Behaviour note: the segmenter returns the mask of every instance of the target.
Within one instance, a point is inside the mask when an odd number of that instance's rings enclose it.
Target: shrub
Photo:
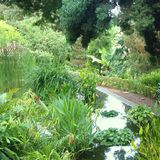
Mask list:
[[[1,146],[0,153],[0,157],[6,158],[7,160],[12,158],[16,160],[23,159],[46,159],[44,160],[50,159],[61,160],[59,153],[56,152],[56,147],[55,145],[58,140],[57,137],[57,133],[54,128],[55,122],[52,116],[53,112],[53,108],[47,108],[43,102],[37,98],[37,97],[33,92],[29,91],[21,95],[15,91],[17,90],[13,90],[6,94],[6,101],[4,104],[0,104],[0,130],[1,128],[0,135],[0,140]],[[65,152],[61,152],[62,155]]]
[[[0,78],[1,76],[0,83],[0,90],[3,91],[8,88],[20,87],[25,80],[25,74],[27,73],[34,63],[33,57],[31,55],[29,50],[21,46],[25,43],[25,41],[19,32],[13,27],[7,24],[3,21],[0,21],[0,34],[2,37],[0,40]]]
[[[138,106],[136,107],[135,107],[129,110],[129,112],[127,114],[127,118],[136,125],[138,126],[145,125],[151,122],[151,121],[153,117],[152,112],[151,114],[151,109],[150,109],[146,106]]]
[[[96,76],[89,70],[82,70],[80,75],[74,74],[66,69],[65,70],[65,66],[60,65],[56,65],[52,62],[49,62],[46,64],[41,63],[41,66],[37,66],[31,73],[28,78],[28,86],[30,86],[39,96],[45,100],[63,93],[64,95],[67,94],[71,94],[72,96],[83,97],[84,103],[94,104],[95,100],[96,87]]]
[[[158,83],[156,95],[157,100],[160,102],[160,83]]]
[[[9,24],[13,24],[16,22],[14,21],[21,20],[22,20],[24,15],[23,11],[15,5],[11,6],[7,6],[3,4],[0,4],[0,19],[1,19],[8,22]]]
[[[17,29],[10,25],[9,25],[4,21],[0,20],[0,36],[1,34],[0,43],[0,55],[2,51],[2,49],[3,49],[14,43],[15,44],[15,48],[17,43],[22,43],[23,39],[21,35],[17,30]],[[12,48],[7,48],[10,49]]]
[[[110,87],[118,89],[125,91],[129,91],[135,93],[141,94],[152,98],[155,98],[156,90],[156,88],[155,87],[147,86],[139,81],[138,80],[124,79],[116,77],[100,77],[99,80],[100,78],[99,83],[99,85]]]
[[[158,85],[159,82],[160,84],[160,70],[154,70],[156,71],[151,71],[153,72],[146,74],[142,74],[144,75],[140,76],[139,80],[138,78],[139,81],[147,86],[153,87],[157,87]]]
[[[17,25],[18,28],[28,43],[28,47],[39,55],[40,54],[47,53],[51,55],[51,56],[55,58],[55,63],[61,62],[59,63],[64,63],[66,59],[70,55],[71,51],[70,45],[67,42],[65,37],[61,32],[55,31],[52,28],[51,24],[47,24],[39,26],[37,25],[37,21],[39,21],[41,17],[37,17],[35,16],[30,18],[26,17],[23,21],[18,22]]]
[[[135,32],[129,35],[126,35],[124,38],[125,46],[130,49],[129,50],[127,57],[127,67],[129,67],[130,68],[129,73],[131,75],[134,77],[138,76],[136,75],[140,75],[144,72],[146,72],[150,69],[151,65],[150,60],[150,56],[148,52],[147,52],[145,48],[146,44],[144,39],[139,33]]]

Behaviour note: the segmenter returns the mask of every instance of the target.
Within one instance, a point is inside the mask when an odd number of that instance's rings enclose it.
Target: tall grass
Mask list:
[[[151,121],[153,122],[149,125],[149,124],[145,127],[141,128],[139,133],[140,133],[141,142],[140,146],[138,150],[140,154],[140,157],[139,155],[138,160],[159,160],[160,158],[160,137],[159,139],[160,135],[160,120],[159,118],[155,118]]]
[[[43,99],[45,99],[45,100],[54,96],[58,94],[66,93],[70,90],[72,90],[73,93],[76,88],[76,84],[72,77],[69,74],[64,67],[65,66],[58,65],[58,66],[53,63],[49,63],[48,61],[48,64],[44,64],[42,63],[34,68],[28,78],[28,84],[34,91],[37,94]]]
[[[33,58],[30,54],[28,50],[20,48],[13,50],[3,49],[0,53],[0,91],[2,92],[8,89],[17,88],[22,87],[25,83],[26,76],[27,74],[34,64],[34,62]]]
[[[36,100],[37,96],[33,92],[29,91],[20,97],[12,98],[15,93],[14,91],[7,94],[7,100],[4,104],[0,104],[0,142],[1,146],[0,151],[0,159],[3,159],[3,157],[12,159],[17,160],[22,159],[26,160],[33,159],[46,160],[50,159],[59,160],[67,160],[64,158],[68,157],[68,160],[72,157],[73,159],[82,152],[88,149],[92,146],[93,135],[92,133],[91,110],[89,107],[78,101],[74,98],[62,96],[55,101],[54,101],[53,105],[47,106],[40,100]]]
[[[59,134],[59,137],[64,140],[63,143],[67,144],[63,146],[60,150],[66,149],[71,152],[76,153],[76,152],[80,152],[89,148],[92,142],[93,138],[92,130],[91,115],[91,109],[87,106],[82,103],[84,102],[78,101],[74,98],[66,97],[62,97],[64,98],[59,98],[54,104],[55,112],[55,116],[57,120],[56,129]]]

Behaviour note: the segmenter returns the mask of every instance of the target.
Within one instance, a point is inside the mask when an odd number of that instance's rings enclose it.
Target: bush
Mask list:
[[[158,83],[156,95],[157,100],[160,102],[160,83]]]
[[[96,89],[97,79],[96,74],[95,76],[94,71],[89,68],[85,68],[81,70],[80,73],[80,80],[78,86],[78,93],[83,96],[84,96],[85,102],[91,104],[91,103],[94,104],[96,99],[95,99],[96,97],[95,92],[96,94]]]
[[[8,22],[9,24],[13,24],[16,22],[14,21],[21,20],[22,20],[24,16],[24,14],[22,10],[15,5],[11,6],[7,6],[2,4],[0,4],[0,19],[1,19]]]
[[[136,77],[140,75],[145,72],[149,72],[147,71],[150,70],[151,66],[150,58],[150,54],[147,52],[145,47],[146,45],[145,39],[139,34],[139,33],[135,32],[129,35],[125,35],[124,38],[125,45],[128,49],[126,59],[126,64],[127,72],[128,76]]]
[[[35,16],[30,18],[26,17],[24,20],[17,23],[17,27],[20,31],[24,37],[27,41],[28,42],[28,46],[32,51],[36,52],[36,55],[47,53],[51,55],[51,56],[55,58],[55,63],[61,62],[59,63],[64,63],[66,59],[67,59],[71,52],[71,50],[70,46],[67,42],[65,37],[61,32],[55,31],[52,28],[51,24],[47,24],[39,26],[37,25],[37,21],[39,21],[41,17],[37,17]]]
[[[146,96],[153,98],[155,98],[156,90],[156,88],[155,87],[147,86],[139,81],[138,80],[124,79],[116,77],[100,77],[99,84],[100,85],[114,88],[119,89],[123,91],[129,91],[131,92],[140,94]]]
[[[160,84],[160,70],[156,70],[154,71],[150,72],[152,73],[144,74],[141,76],[140,77],[138,80],[142,83],[146,85],[146,86],[155,87],[155,89],[158,85],[159,82]]]
[[[0,102],[0,141],[1,145],[0,154],[0,158],[8,160],[12,158],[12,159],[17,160],[22,159],[27,160],[31,159],[46,160],[50,159],[59,160],[66,160],[65,158],[69,158],[67,160],[70,160],[70,153],[63,150],[58,150],[58,147],[63,148],[68,148],[68,143],[63,144],[63,134],[59,132],[58,128],[59,124],[57,120],[59,111],[55,111],[57,104],[54,109],[53,105],[46,107],[46,105],[30,90],[24,93],[25,94],[21,94],[16,90],[12,90],[6,94],[5,103],[1,104]],[[89,108],[85,110],[84,105],[79,103],[75,100],[77,102],[71,104],[80,105],[79,111],[82,119],[82,113],[86,113],[85,115],[86,121],[89,122],[89,117],[88,120],[86,115]],[[74,118],[77,123],[81,124],[80,118],[76,121],[76,118]],[[75,131],[79,132],[85,130],[77,130]],[[79,114],[75,111],[76,116]],[[75,126],[75,122],[71,125]],[[76,143],[77,147],[80,144]],[[81,127],[83,128],[83,124]]]
[[[135,107],[129,110],[129,112],[127,114],[127,118],[133,123],[138,126],[145,125],[151,122],[151,121],[153,117],[152,112],[151,114],[151,109],[150,109],[146,106],[138,106],[136,107]]]
[[[24,48],[20,48],[13,51],[2,50],[4,51],[2,53],[1,51],[0,60],[0,81],[0,91],[4,91],[7,89],[16,88],[24,86],[26,82],[26,78],[28,73],[30,70],[34,65],[34,59],[30,53],[30,51],[29,51]]]
[[[17,29],[10,25],[9,25],[5,22],[1,20],[0,23],[0,36],[1,34],[0,43],[0,55],[2,51],[2,48],[4,48],[8,47],[8,49],[12,49],[14,48],[10,48],[12,47],[16,47],[17,42],[19,44],[23,43],[21,42],[24,41],[24,40],[21,35],[17,30]],[[10,45],[14,43],[16,45],[12,46],[9,48],[9,44]]]
[[[56,66],[53,62],[49,63],[45,64],[41,63],[41,66],[37,66],[31,73],[29,76],[28,80],[28,84],[41,98],[46,99],[63,93],[64,94],[70,94],[73,96],[82,97],[84,103],[93,104],[94,104],[96,96],[95,94],[96,92],[96,76],[89,70],[85,69],[81,71],[80,75],[74,74],[66,69],[65,70],[65,66],[59,65]]]

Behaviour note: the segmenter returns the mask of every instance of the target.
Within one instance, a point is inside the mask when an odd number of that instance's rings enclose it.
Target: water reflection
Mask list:
[[[104,99],[104,94],[103,90],[99,90],[102,92],[98,94],[100,95],[103,94],[103,106],[100,110],[100,112],[108,111],[106,112],[108,112],[113,110],[117,112],[118,112],[118,116],[109,118],[104,117],[100,113],[98,117],[96,117],[96,113],[95,115],[94,113],[92,118],[95,120],[95,126],[101,130],[106,130],[110,128],[122,129],[126,128],[131,127],[132,131],[134,131],[134,127],[128,125],[127,118],[126,119],[127,111],[132,107],[130,106],[125,104],[119,99],[109,94],[105,94],[106,96]],[[81,157],[80,160],[131,160],[135,159],[134,156],[136,153],[132,147],[133,146],[115,146],[111,147],[98,147],[93,150],[95,151],[89,152],[88,152]],[[137,138],[135,138],[135,144],[138,146],[140,142],[141,141]]]
[[[111,128],[123,129],[124,128],[127,126],[127,119],[125,118],[126,114],[125,109],[126,107],[121,101],[110,95],[108,95],[108,96],[105,100],[103,108],[102,107],[101,112],[107,111],[108,112],[113,110],[119,113],[118,116],[109,118],[107,118],[101,115],[99,115],[96,121],[96,126],[101,130],[105,130]]]

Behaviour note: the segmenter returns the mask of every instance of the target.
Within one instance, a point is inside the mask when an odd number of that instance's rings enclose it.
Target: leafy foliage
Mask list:
[[[17,30],[16,28],[12,27],[12,26],[7,24],[6,22],[1,20],[0,23],[0,36],[1,34],[0,43],[0,53],[2,49],[3,48],[8,46],[6,45],[10,45],[14,43],[17,44],[15,43],[20,43],[24,40],[23,39],[21,35]]]
[[[50,55],[50,58],[54,58],[54,63],[64,63],[71,53],[71,48],[67,42],[65,36],[60,32],[55,31],[51,28],[51,24],[49,23],[45,25],[40,27],[41,26],[36,25],[36,22],[41,18],[37,16],[34,17],[29,18],[25,18],[24,20],[17,23],[17,26],[25,39],[28,41],[27,46],[33,51],[34,51],[37,56],[42,55]]]
[[[63,97],[56,99],[52,105],[47,106],[31,91],[26,92],[22,96],[18,96],[19,94],[13,90],[6,94],[6,102],[0,105],[1,110],[0,111],[1,114],[0,119],[1,123],[0,127],[1,129],[0,140],[1,146],[0,155],[1,157],[6,156],[9,158],[19,159],[21,158],[27,160],[31,158],[42,159],[46,159],[66,160],[65,157],[69,159],[84,150],[88,149],[88,147],[91,147],[93,138],[92,132],[91,113],[91,109],[87,106],[73,98],[69,97]]]
[[[160,83],[158,83],[157,92],[156,93],[156,97],[158,100],[159,102],[160,100]]]
[[[159,49],[158,45],[159,43],[157,38],[155,37],[157,36],[155,31],[160,29],[159,18],[160,8],[159,1],[157,0],[145,1],[147,0],[133,0],[135,1],[130,0],[128,5],[127,3],[127,5],[121,1],[123,5],[122,6],[121,4],[122,8],[121,16],[119,16],[119,19],[121,27],[125,30],[130,30],[129,32],[133,33],[134,29],[135,29],[145,38],[146,44],[147,45],[146,50],[153,55],[158,55],[159,53]]]
[[[1,111],[0,109],[1,114],[0,118],[1,124],[1,134],[0,138],[1,148],[1,157],[4,153],[9,159],[11,158],[16,159],[20,159],[20,157],[23,157],[28,156],[32,154],[33,156],[33,152],[38,153],[33,157],[38,158],[48,156],[48,158],[54,144],[48,144],[48,141],[53,140],[51,137],[42,137],[40,131],[37,127],[38,127],[38,122],[42,121],[43,117],[46,116],[46,111],[43,106],[42,103],[38,105],[38,104],[35,99],[35,95],[30,91],[24,94],[23,94],[21,98],[18,98],[16,94],[16,97],[15,95],[17,92],[13,90],[6,94],[6,102],[3,104],[1,104]],[[36,114],[40,115],[37,118]],[[46,147],[46,151],[44,148],[42,147]],[[41,112],[41,115],[38,114]]]
[[[108,118],[109,117],[114,117],[118,116],[118,112],[117,112],[113,110],[112,110],[108,112],[106,111],[102,112],[101,115]]]
[[[154,118],[151,123],[144,127],[141,127],[139,133],[141,141],[140,146],[138,149],[138,151],[140,154],[141,155],[137,158],[140,160],[146,159],[147,160],[158,160],[160,157],[160,141],[159,137],[160,131],[160,122],[159,118]]]
[[[110,2],[107,0],[102,3],[94,0],[76,1],[78,0],[74,1],[63,0],[62,2],[62,6],[60,9],[60,21],[62,28],[65,32],[67,36],[69,41],[74,42],[75,42],[77,38],[81,35],[82,35],[82,44],[87,47],[88,42],[100,31],[104,30],[105,28],[108,24],[111,18],[111,16],[110,12],[111,8],[114,8],[115,4],[114,2]]]
[[[110,77],[104,76],[106,77],[101,77],[99,78],[100,80],[98,84],[100,84],[100,85],[114,88],[119,89],[125,91],[127,91],[140,94],[143,95],[153,98],[155,97],[156,92],[156,88],[154,87],[152,87],[145,85],[138,80],[126,79],[124,79],[116,77]]]
[[[126,36],[124,38],[124,44],[128,49],[126,57],[126,64],[124,64],[126,68],[129,68],[126,73],[126,74],[130,75],[135,78],[136,77],[140,75],[145,72],[148,72],[150,70],[151,66],[151,62],[149,53],[147,52],[145,48],[146,44],[144,38],[135,32],[136,33],[130,34],[132,35]]]
[[[108,29],[95,39],[90,42],[87,49],[87,54],[92,55],[101,60],[101,64],[96,64],[93,59],[93,63],[92,66],[101,70],[102,75],[114,76],[125,77],[135,77],[143,73],[143,72],[147,72],[150,69],[151,65],[149,53],[146,52],[144,39],[139,35],[135,33],[128,36],[124,35],[120,27],[116,26],[115,22],[112,21],[109,26]]]
[[[50,20],[54,20],[54,14],[56,11],[61,5],[61,0],[46,0],[48,1],[40,0],[41,1],[37,0],[28,0],[26,4],[23,0],[2,0],[1,4],[2,3],[9,5],[15,4],[19,6],[19,7],[25,9],[23,10],[32,12],[41,11],[43,13],[43,17],[45,17],[45,18]]]
[[[85,97],[85,101],[86,103],[90,103],[90,104],[95,102],[96,95],[94,94],[96,94],[96,90],[97,78],[93,71],[94,70],[89,69],[91,68],[86,69],[88,68],[85,68],[81,70],[80,75],[80,80],[78,92]]]
[[[14,21],[21,20],[22,20],[24,16],[24,14],[22,10],[16,6],[7,6],[3,4],[0,4],[0,19],[6,21],[10,24],[14,24],[16,22]]]
[[[159,70],[155,70],[153,71],[149,74],[141,74],[143,75],[139,77],[139,81],[144,84],[148,86],[157,87],[159,82],[160,82],[160,71]]]
[[[129,111],[127,114],[127,118],[136,125],[138,126],[145,125],[151,122],[151,121],[153,117],[152,112],[151,114],[151,109],[150,109],[145,106],[138,106],[136,107],[135,107],[130,110]]]
[[[21,35],[15,28],[7,24],[3,21],[0,21],[0,33],[2,37],[1,39],[0,37],[0,62],[1,60],[0,67],[0,78],[1,76],[0,83],[0,90],[3,91],[10,88],[19,87],[23,85],[21,84],[24,84],[26,74],[31,68],[34,64],[34,60],[32,55],[31,55],[29,50],[22,46],[25,42],[24,38]]]
[[[0,91],[3,92],[7,89],[12,89],[17,87],[21,87],[25,85],[26,81],[25,82],[28,73],[34,65],[34,61],[33,57],[30,53],[29,51],[24,48],[20,48],[13,51],[9,51],[5,50],[1,53],[0,58],[1,61],[0,66],[0,78],[1,76],[0,83]]]
[[[118,130],[118,129],[111,128],[105,131],[98,132],[95,138],[95,142],[97,143],[101,143],[99,144],[110,147],[111,146],[125,146],[130,144],[134,137],[132,131],[127,128]]]
[[[28,78],[28,84],[41,98],[46,99],[50,98],[63,93],[64,94],[70,94],[76,96],[77,94],[82,96],[83,98],[84,96],[84,103],[94,104],[96,99],[96,94],[95,96],[96,88],[97,78],[91,70],[83,69],[80,74],[81,75],[77,75],[73,74],[66,69],[65,66],[60,65],[55,65],[52,61],[47,63],[44,61],[46,63],[41,63],[41,65],[34,68]]]
[[[63,97],[65,98],[59,99],[54,103],[55,111],[55,119],[56,117],[58,122],[57,125],[55,127],[60,136],[59,138],[61,139],[62,137],[63,141],[60,143],[66,143],[66,146],[60,146],[63,147],[58,149],[62,150],[65,149],[65,148],[71,152],[74,152],[79,151],[82,149],[86,149],[91,146],[92,140],[92,129],[91,116],[91,112],[90,108],[89,108],[81,102],[76,100],[76,99],[68,97]],[[58,146],[57,147],[60,145],[58,144],[57,143]]]

